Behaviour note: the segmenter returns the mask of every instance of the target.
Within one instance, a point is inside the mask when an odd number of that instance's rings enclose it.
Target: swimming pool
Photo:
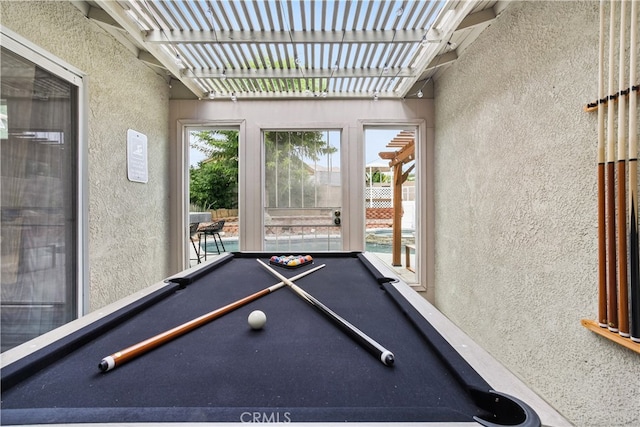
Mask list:
[[[309,252],[338,251],[342,250],[342,240],[340,237],[314,236],[315,235],[307,236],[293,235],[274,239],[273,238],[265,240],[264,251],[275,252]],[[392,233],[391,229],[374,229],[366,231],[365,246],[365,250],[369,252],[386,253],[392,253]],[[238,237],[222,239],[225,247],[225,251],[232,252],[239,251]],[[415,241],[414,230],[402,230],[402,240],[403,244],[413,244]],[[206,248],[209,253],[213,252],[217,252],[215,244],[209,240]]]

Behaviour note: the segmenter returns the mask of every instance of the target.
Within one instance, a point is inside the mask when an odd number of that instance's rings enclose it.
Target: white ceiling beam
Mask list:
[[[138,43],[162,64],[171,73],[185,85],[190,90],[195,94],[201,93],[202,89],[194,80],[182,78],[183,69],[178,66],[175,61],[175,57],[169,54],[161,46],[147,43],[143,40],[143,35],[136,23],[131,21],[122,7],[116,2],[109,0],[96,0],[96,3],[103,9],[116,21],[122,25],[124,31],[126,31],[134,41]]]
[[[187,78],[222,78],[223,70],[225,78],[239,78],[243,79],[256,78],[264,79],[273,78],[380,78],[404,78],[416,76],[412,70],[408,68],[396,69],[392,68],[386,74],[383,68],[351,69],[341,69],[337,71],[333,71],[329,69],[306,69],[302,70],[293,68],[289,69],[250,69],[232,70],[228,69],[190,70],[185,70],[182,75]]]
[[[455,30],[458,31],[465,29],[469,29],[475,27],[479,25],[487,24],[496,19],[496,15],[492,7],[484,10],[471,14],[465,17],[461,22]]]
[[[70,3],[81,11],[85,17],[88,15],[88,12],[91,6],[85,1],[81,0],[70,0]]]
[[[381,45],[401,43],[418,44],[417,48],[419,53],[410,68],[394,68],[385,73],[381,68],[343,69],[337,70],[292,69],[224,70],[233,88],[241,80],[258,79],[315,79],[339,78],[346,79],[367,78],[400,79],[392,84],[397,90],[379,91],[379,99],[404,97],[427,70],[436,70],[457,59],[456,52],[446,49],[446,43],[457,30],[480,31],[497,16],[497,8],[492,8],[470,14],[481,2],[477,0],[454,1],[447,0],[435,20],[434,28],[427,37],[425,29],[414,30],[340,31],[267,31],[227,30],[198,31],[182,30],[175,31],[143,30],[132,16],[133,11],[125,11],[127,1],[119,2],[111,0],[96,0],[92,2],[71,1],[82,5],[88,17],[111,33],[130,40],[131,46],[137,47],[137,58],[167,75],[172,74],[197,96],[201,96],[205,87],[219,85],[222,71],[213,64],[202,70],[186,69],[176,64],[176,49],[173,44],[203,44],[207,43],[225,45],[225,49],[237,49],[236,44],[292,44],[325,45],[352,44],[377,44]],[[271,98],[314,97],[308,93],[300,94],[285,91],[281,94],[270,92],[263,93],[237,94],[239,98]],[[332,98],[373,98],[373,93],[342,93],[338,87],[327,95]]]
[[[406,95],[414,85],[416,81],[443,48],[466,16],[476,7],[478,2],[469,0],[460,2],[455,4],[450,3],[452,8],[443,7],[439,13],[434,26],[443,36],[440,43],[429,43],[423,46],[423,51],[419,55],[413,68],[417,70],[418,75],[412,79],[407,79],[399,86],[399,92]],[[445,23],[447,27],[442,27]]]
[[[455,50],[453,50],[437,56],[428,64],[425,70],[431,70],[451,63],[455,61],[458,57]]]
[[[229,44],[252,43],[290,43],[329,44],[352,43],[383,43],[387,44],[410,43],[417,43],[422,41],[426,32],[417,30],[400,30],[394,31],[390,30],[370,31],[348,31],[344,33],[340,31],[305,31],[301,32],[273,31],[224,30],[208,31],[173,31],[167,32],[159,30],[149,30],[144,36],[144,41],[151,44],[184,43],[212,43]]]
[[[251,92],[233,93],[231,90],[230,93],[220,94],[216,94],[212,100],[218,102],[230,102],[232,93],[237,97],[237,101],[249,100],[266,99],[270,100],[277,99],[318,99],[316,100],[329,99],[333,100],[340,99],[370,99],[374,101],[374,94],[331,91],[327,92],[326,98],[321,92],[306,92],[294,91],[272,92],[267,91],[261,92]],[[382,91],[378,93],[378,99],[398,99],[402,97],[396,92]],[[206,100],[208,94],[202,92],[201,99]]]
[[[129,38],[121,25],[107,13],[102,9],[92,6],[88,2],[80,1],[73,1],[72,3],[91,21],[95,23],[111,35],[126,48],[131,51],[134,55],[138,56],[141,51],[139,45],[137,45]]]
[[[138,59],[143,62],[144,62],[152,66],[164,68],[166,69],[166,67],[152,55],[148,52],[144,51],[139,51],[138,55]]]
[[[90,7],[86,16],[90,19],[98,22],[104,24],[114,27],[120,30],[124,29],[120,24],[107,13],[102,9],[94,7]]]

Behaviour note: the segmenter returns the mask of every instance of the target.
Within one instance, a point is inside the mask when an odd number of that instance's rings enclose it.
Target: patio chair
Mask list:
[[[197,259],[197,263],[199,264],[201,263],[200,246],[200,238],[198,234],[198,228],[200,224],[198,221],[194,223],[190,223],[189,236],[191,242],[195,252]],[[196,240],[199,243],[196,247]]]
[[[218,241],[222,247],[222,252],[227,252],[222,241],[220,234],[225,224],[225,220],[220,220],[207,224],[201,224],[199,228],[198,227],[198,232],[204,235],[204,242],[205,251],[204,256],[206,261],[207,251],[207,235],[213,236],[216,247],[217,253],[219,254],[221,253]]]

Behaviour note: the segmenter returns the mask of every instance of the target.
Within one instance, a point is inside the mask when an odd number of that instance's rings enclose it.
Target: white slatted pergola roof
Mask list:
[[[216,99],[329,98],[395,98],[421,97],[423,87],[457,57],[497,15],[497,1],[446,0],[440,1],[361,0],[291,0],[287,1],[265,0],[242,1],[238,0],[98,0],[85,2],[74,2],[90,19],[94,19],[132,49],[140,59],[159,69],[171,79],[179,80],[195,97]]]

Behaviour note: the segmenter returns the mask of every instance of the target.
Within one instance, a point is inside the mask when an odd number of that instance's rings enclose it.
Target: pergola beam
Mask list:
[[[427,65],[426,70],[430,70],[439,67],[449,64],[457,60],[458,58],[456,51],[453,50],[437,56]]]
[[[481,25],[489,23],[497,18],[494,9],[490,8],[471,14],[467,15],[458,26],[455,31],[472,28]]]
[[[226,69],[188,70],[184,72],[183,77],[188,78],[214,78],[218,79],[239,78],[249,79],[270,78],[342,78],[379,78],[382,76],[392,76],[395,78],[415,77],[415,71],[408,68],[391,68],[387,70],[383,68],[343,69],[336,71],[329,69],[286,68],[276,69]]]
[[[448,14],[453,13],[452,18],[448,19],[446,27],[437,29],[441,36],[441,43],[428,43],[417,56],[413,66],[418,70],[425,71],[434,63],[433,61],[446,43],[457,29],[465,17],[477,6],[477,2],[473,1],[465,1],[447,4],[440,10],[435,27],[442,25],[442,21]],[[415,79],[409,79],[400,85],[398,89],[400,93],[408,93],[411,88],[419,77]]]
[[[299,32],[275,31],[223,30],[195,31],[174,31],[150,30],[145,32],[144,41],[151,44],[195,44],[204,43],[227,44],[243,44],[247,43],[266,44],[277,44],[281,43],[288,44],[327,44],[370,43],[396,44],[409,43],[420,43],[425,37],[426,31],[406,29],[408,30],[384,31],[367,31],[361,30],[345,31]]]
[[[397,164],[403,164],[408,162],[414,160],[414,152],[415,154],[414,146],[414,142],[408,144],[400,150],[396,152],[394,157],[388,166],[393,167]]]
[[[166,69],[175,76],[194,94],[201,93],[202,91],[201,87],[191,80],[181,78],[182,70],[175,62],[175,57],[173,57],[159,45],[153,45],[145,43],[143,39],[143,35],[136,23],[132,22],[127,16],[123,8],[116,2],[105,0],[96,0],[96,3],[114,20],[122,25],[123,30],[127,32],[134,41],[142,46],[154,57],[162,64],[164,64]]]
[[[102,9],[94,7],[90,7],[87,14],[87,18],[115,28],[119,30],[123,30],[123,27],[113,18],[106,12]]]

